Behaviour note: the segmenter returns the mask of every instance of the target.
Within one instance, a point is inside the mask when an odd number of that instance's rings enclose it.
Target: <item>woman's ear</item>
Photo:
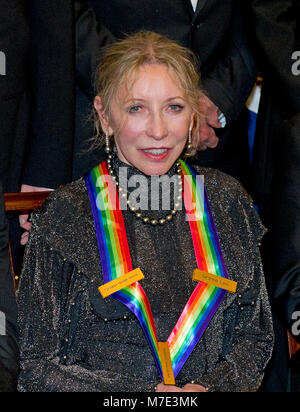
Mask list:
[[[101,123],[101,127],[104,133],[108,132],[109,135],[111,135],[114,133],[109,125],[109,119],[107,114],[104,109],[102,102],[102,100],[100,96],[96,96],[94,100],[94,107],[99,117],[100,123]]]

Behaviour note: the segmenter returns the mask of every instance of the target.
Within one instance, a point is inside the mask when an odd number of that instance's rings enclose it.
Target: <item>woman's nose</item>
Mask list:
[[[168,132],[168,130],[166,122],[162,115],[158,114],[154,114],[154,116],[153,114],[149,120],[148,128],[147,132],[149,136],[157,140],[160,140],[167,136]]]

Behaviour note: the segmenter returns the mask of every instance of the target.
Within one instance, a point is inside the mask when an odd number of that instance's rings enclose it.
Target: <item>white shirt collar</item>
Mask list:
[[[195,12],[196,10],[198,0],[191,0],[192,6],[194,10]]]

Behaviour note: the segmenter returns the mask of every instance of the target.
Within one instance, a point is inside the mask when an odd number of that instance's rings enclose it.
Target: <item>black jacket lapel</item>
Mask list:
[[[196,6],[196,11],[194,13],[193,20],[194,22],[197,18],[200,12],[204,7],[207,1],[208,0],[198,0],[197,7]]]
[[[191,19],[195,18],[194,17],[195,12],[194,11],[192,5],[191,0],[185,0],[189,14],[190,14]]]

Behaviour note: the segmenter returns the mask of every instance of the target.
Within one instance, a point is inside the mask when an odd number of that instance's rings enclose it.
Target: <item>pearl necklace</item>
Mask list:
[[[183,186],[181,170],[179,161],[175,162],[177,177],[178,175],[178,183],[179,187],[175,205],[174,209],[170,210],[168,214],[161,218],[157,219],[152,219],[145,215],[140,211],[138,211],[136,207],[132,205],[130,200],[127,197],[127,193],[120,185],[117,177],[114,173],[112,163],[112,154],[107,152],[107,167],[110,175],[114,181],[117,189],[119,193],[119,196],[126,200],[129,209],[134,215],[137,219],[142,221],[145,224],[149,224],[153,226],[161,225],[161,226],[167,223],[172,221],[174,216],[176,216],[178,212],[178,209],[181,205]]]

